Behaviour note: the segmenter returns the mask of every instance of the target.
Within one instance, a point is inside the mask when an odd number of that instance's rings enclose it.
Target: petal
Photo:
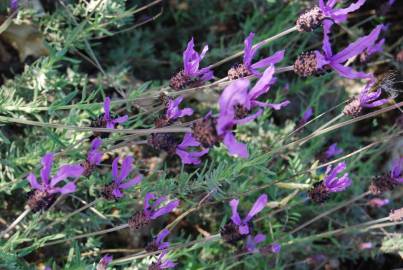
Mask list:
[[[268,199],[266,194],[263,194],[259,196],[259,197],[256,201],[251,209],[243,221],[246,222],[250,221],[256,214],[263,210],[264,207],[266,206]]]
[[[277,52],[271,56],[263,59],[257,62],[250,66],[254,69],[261,68],[269,67],[268,66],[276,64],[281,61],[283,60],[284,56],[285,50],[282,50]]]
[[[204,81],[208,81],[213,79],[214,75],[212,70],[211,70],[207,67],[205,68],[203,68],[196,72],[196,74],[199,78],[200,80],[204,82]]]
[[[91,149],[94,150],[98,149],[102,144],[102,139],[98,137],[97,137],[91,141]]]
[[[112,123],[115,124],[119,123],[120,124],[126,122],[128,120],[128,116],[126,115],[119,117],[112,120]]]
[[[244,48],[243,65],[244,63],[245,67],[249,67],[251,64],[253,58],[256,51],[252,49],[253,43],[253,39],[255,34],[252,31],[244,41],[245,49]]]
[[[149,209],[151,207],[150,200],[153,200],[157,197],[152,193],[146,193],[144,200],[144,209]]]
[[[178,117],[191,116],[193,113],[194,112],[193,109],[189,108],[186,108],[179,111],[180,112]]]
[[[209,49],[208,45],[205,45],[201,53],[200,54],[200,60],[202,60],[205,56],[205,55]]]
[[[102,160],[103,154],[102,152],[95,150],[88,152],[87,158],[88,162],[92,165],[99,165]]]
[[[42,168],[40,172],[41,178],[45,184],[49,184],[49,180],[53,162],[54,158],[54,154],[52,153],[46,153],[41,160]]]
[[[356,41],[352,43],[347,47],[332,57],[332,62],[341,63],[342,63],[348,60],[348,59],[357,55],[364,51],[367,48],[372,46],[376,41],[382,29],[383,25],[379,25],[368,35],[360,38]]]
[[[206,154],[210,150],[206,149],[205,150],[198,152],[188,152],[184,150],[177,148],[176,151],[176,153],[180,158],[183,164],[192,164],[197,165],[201,163],[200,157]]]
[[[239,200],[237,199],[233,199],[229,202],[232,212],[231,219],[234,224],[239,225],[241,224],[241,219],[237,210],[239,202]]]
[[[187,133],[186,133],[181,143],[181,144],[178,145],[178,147],[184,149],[188,147],[195,147],[200,146],[200,143],[191,135],[193,134],[189,132]]]
[[[372,55],[379,52],[383,51],[383,47],[385,42],[385,39],[381,39],[380,41],[373,46],[367,49],[368,56]]]
[[[234,123],[238,125],[243,125],[252,121],[253,121],[260,116],[263,112],[264,111],[260,109],[255,113],[253,114],[243,118],[242,119],[234,120]]]
[[[256,99],[263,94],[269,91],[269,87],[271,84],[275,69],[274,66],[269,66],[264,72],[262,76],[257,82],[254,86],[249,92],[249,96],[251,100],[255,100]]]
[[[127,189],[133,186],[138,184],[142,181],[143,177],[144,176],[140,175],[138,176],[137,176],[131,180],[127,181],[127,182],[120,185],[119,184],[119,188],[123,189]]]
[[[170,213],[174,208],[178,207],[180,202],[179,200],[176,200],[169,203],[165,206],[159,209],[153,213],[152,214],[150,218],[153,219],[155,219],[159,217],[160,216]]]
[[[245,235],[249,234],[250,230],[249,232],[249,228],[248,225],[242,225],[237,229],[239,229],[239,233],[243,235]]]
[[[166,261],[159,265],[160,269],[164,269],[173,268],[177,265],[174,263],[172,263],[174,262],[170,260],[166,260]]]
[[[74,182],[69,182],[61,188],[52,188],[50,192],[51,193],[58,193],[65,194],[72,193],[76,191],[76,186]]]
[[[314,51],[316,59],[317,67],[317,69],[320,69],[324,66],[329,64],[330,63],[329,59],[331,58],[323,55],[318,51]]]
[[[343,17],[347,15],[347,14],[355,11],[359,9],[366,1],[367,0],[358,0],[357,2],[352,4],[346,8],[345,9],[341,9],[337,10],[334,12],[333,13],[334,16],[338,17],[342,16]],[[345,20],[336,19],[337,23],[345,21]]]
[[[112,193],[115,198],[122,198],[123,196],[123,194],[119,188],[115,188]]]
[[[264,234],[258,233],[260,234],[257,234],[254,238],[254,242],[257,244],[261,242],[265,241],[266,237]]]
[[[110,98],[108,97],[106,97],[104,101],[104,116],[107,121],[110,120]]]
[[[392,165],[391,174],[393,178],[396,178],[400,176],[402,172],[403,162],[403,158],[399,159],[397,159],[393,161]]]
[[[107,121],[106,128],[110,129],[114,129],[115,125],[114,125],[113,121]]]
[[[163,240],[170,232],[169,230],[165,229],[163,229],[158,235],[156,239],[157,244],[160,244]]]
[[[33,173],[29,173],[27,177],[27,179],[30,184],[32,188],[32,189],[36,189],[41,190],[42,188],[42,187],[37,181],[36,177]]]
[[[331,63],[332,68],[337,71],[340,76],[345,77],[349,79],[371,79],[373,75],[362,72],[358,72],[349,67],[344,66],[340,64],[337,64]]]
[[[237,141],[233,133],[232,132],[228,132],[224,135],[224,139],[223,142],[227,148],[230,155],[237,157],[246,158],[250,157],[246,145]]]
[[[362,105],[363,107],[372,108],[381,106],[391,101],[389,100],[391,99],[382,99],[377,101],[376,101],[369,104],[364,104]]]
[[[238,79],[226,87],[221,95],[219,99],[219,103],[220,115],[233,115],[235,111],[234,106],[238,104],[245,105],[247,98],[247,92],[249,85],[249,81],[245,79]]]
[[[115,182],[119,183],[119,179],[118,181],[119,175],[119,170],[118,166],[119,160],[121,158],[117,157],[113,160],[112,167],[112,177]]]
[[[333,24],[333,22],[329,20],[325,20],[323,23],[323,33],[324,35],[322,48],[324,52],[326,57],[329,58],[333,55],[330,41],[329,36],[332,24]]]
[[[125,157],[122,163],[122,164],[121,168],[120,173],[117,179],[119,183],[123,181],[123,180],[127,178],[132,169],[134,159],[132,156],[129,156]]]
[[[55,187],[60,181],[64,180],[69,177],[76,178],[80,177],[84,171],[84,168],[79,165],[74,165],[76,164],[72,165],[64,165],[60,167],[55,176],[51,180],[50,186],[53,187]]]

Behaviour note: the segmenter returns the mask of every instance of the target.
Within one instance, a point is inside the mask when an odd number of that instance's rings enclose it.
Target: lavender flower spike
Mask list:
[[[128,116],[126,115],[113,119],[110,114],[110,102],[111,102],[109,97],[106,97],[104,103],[104,113],[103,120],[106,125],[106,128],[113,129],[114,129],[116,124],[120,124],[125,122],[128,120]]]
[[[166,229],[163,229],[152,242],[147,245],[145,249],[147,252],[151,252],[161,250],[167,249],[169,247],[170,243],[168,242],[163,242],[164,238],[166,238],[170,231]]]
[[[253,58],[261,46],[259,43],[254,49],[253,46],[253,39],[255,35],[252,31],[244,41],[245,45],[243,63],[231,68],[228,72],[228,79],[233,80],[248,76],[253,74],[255,76],[260,78],[261,74],[257,69],[263,68],[267,68],[268,66],[273,65],[281,61],[284,57],[284,50],[276,52],[273,56],[267,57],[253,64],[252,63]]]
[[[70,182],[66,184],[62,187],[57,187],[58,183],[68,178],[77,178],[81,176],[84,170],[84,168],[79,165],[74,164],[70,165],[64,165],[59,168],[55,175],[56,176],[51,177],[51,170],[53,163],[54,157],[54,153],[47,153],[42,159],[42,168],[40,173],[42,182],[39,184],[34,174],[30,173],[27,178],[32,188],[32,189],[49,194],[59,193],[64,194],[72,193],[76,190],[76,186],[74,182]]]
[[[208,50],[208,45],[205,46],[200,54],[194,50],[194,39],[192,38],[188,43],[187,47],[183,54],[184,69],[174,76],[170,81],[170,87],[176,90],[182,89],[188,86],[197,86],[201,85],[205,82],[211,80],[213,77],[213,73],[208,67],[200,69],[199,68],[201,60],[203,59]]]
[[[204,149],[200,151],[195,151],[191,152],[187,150],[190,147],[200,147],[201,143],[196,140],[192,135],[192,133],[186,133],[184,137],[182,142],[176,147],[176,154],[180,157],[183,164],[192,164],[197,165],[201,163],[200,157],[208,153],[209,149]]]
[[[271,85],[275,82],[274,73],[274,66],[271,66],[265,70],[262,76],[253,87],[249,91],[249,81],[245,79],[236,80],[226,87],[219,99],[219,107],[220,111],[216,126],[217,134],[223,137],[223,141],[231,155],[247,158],[249,156],[246,145],[237,141],[233,133],[233,128],[237,125],[242,125],[252,121],[261,115],[263,111],[262,109],[267,107],[278,110],[289,104],[288,99],[278,104],[268,103],[258,101],[258,98],[269,91]],[[259,108],[255,113],[250,114],[253,108]]]
[[[106,255],[102,257],[98,264],[96,268],[96,270],[106,270],[111,261],[112,261],[113,257],[114,256]]]
[[[389,190],[393,190],[397,185],[403,184],[403,158],[399,158],[395,160],[394,160],[392,164],[392,167],[388,174],[375,177],[371,182],[371,184],[369,188],[369,190],[372,194],[377,195]]]
[[[380,87],[374,92],[370,92],[376,83],[376,81],[371,79],[357,97],[353,98],[350,103],[347,104],[343,110],[343,114],[348,115],[354,117],[359,116],[361,113],[363,108],[372,108],[384,105],[390,101],[390,99],[379,99],[382,93],[382,88]]]
[[[166,255],[169,252],[165,250],[165,251],[162,252],[158,258],[157,261],[151,264],[148,269],[151,270],[159,270],[173,268],[177,265],[172,261],[167,259],[168,260],[163,260]]]
[[[248,222],[257,214],[261,211],[262,211],[265,206],[267,203],[268,199],[266,194],[261,194],[254,204],[249,212],[244,219],[241,219],[239,215],[237,210],[239,202],[240,201],[236,199],[230,200],[230,204],[232,211],[231,221],[236,225],[238,226],[238,230],[241,235],[248,235],[250,231],[249,232],[249,227]]]
[[[351,185],[352,182],[347,173],[340,177],[337,175],[346,169],[346,162],[341,162],[336,165],[335,169],[328,165],[323,181],[318,182],[314,184],[313,188],[309,192],[309,196],[314,202],[321,203],[327,200],[331,193],[340,192],[344,190]]]
[[[335,70],[340,76],[350,79],[373,79],[373,75],[362,72],[358,72],[349,67],[343,65],[347,60],[360,54],[367,49],[373,47],[384,25],[378,25],[370,34],[359,39],[348,46],[337,54],[333,54],[329,38],[330,26],[329,24],[324,24],[324,36],[322,49],[324,53],[317,51],[305,52],[298,57],[294,64],[294,72],[303,77],[309,76],[322,73],[331,69]]]
[[[328,160],[342,153],[343,153],[343,149],[339,148],[338,149],[337,143],[333,143],[333,144],[329,146],[325,153],[326,159],[328,159]]]

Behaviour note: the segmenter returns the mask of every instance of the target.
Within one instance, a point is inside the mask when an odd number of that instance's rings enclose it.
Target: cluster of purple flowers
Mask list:
[[[176,264],[172,261],[168,259],[164,259],[164,258],[168,252],[167,250],[170,244],[169,242],[163,242],[164,238],[166,238],[170,231],[166,229],[163,229],[153,240],[151,243],[149,243],[145,249],[149,252],[156,251],[162,251],[158,257],[156,262],[153,262],[149,267],[150,270],[156,269],[157,270],[163,269],[174,268]]]

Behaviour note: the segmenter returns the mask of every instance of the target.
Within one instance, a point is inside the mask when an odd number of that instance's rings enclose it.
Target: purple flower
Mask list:
[[[151,264],[148,269],[151,270],[158,270],[165,269],[174,268],[176,264],[172,261],[168,259],[163,260],[165,259],[164,258],[168,252],[168,251],[164,250],[166,251],[161,252],[160,256],[158,257],[157,261]]]
[[[10,7],[12,11],[13,9],[13,11],[18,9],[19,4],[19,0],[11,0],[10,3]]]
[[[339,24],[346,21],[347,19],[347,14],[355,11],[359,9],[366,1],[367,0],[359,0],[354,3],[349,5],[347,8],[341,9],[336,9],[335,6],[339,0],[328,0],[325,5],[325,0],[319,0],[319,7],[321,11],[322,11],[326,18],[331,19],[330,21]]]
[[[343,151],[341,148],[338,148],[337,143],[333,143],[333,144],[329,146],[325,153],[325,155],[327,159],[331,159],[331,158],[336,156],[344,152]]]
[[[338,177],[337,175],[346,169],[346,164],[345,162],[341,162],[336,165],[336,167],[332,169],[332,167],[328,165],[327,171],[326,169],[324,180],[324,184],[327,189],[330,193],[336,192],[340,192],[344,190],[351,185],[352,182],[350,178],[348,177],[348,173],[345,173],[342,177]]]
[[[182,101],[183,101],[183,97],[181,96],[180,96],[174,100],[170,99],[169,100],[167,105],[166,114],[166,118],[171,121],[173,121],[177,119],[185,116],[189,116],[193,114],[193,109],[189,108],[180,109],[179,106]]]
[[[302,125],[306,123],[312,118],[313,114],[313,109],[312,107],[308,107],[304,113],[300,122],[301,124],[302,122]]]
[[[103,153],[102,152],[98,150],[102,144],[102,140],[98,137],[92,140],[90,149],[88,152],[87,156],[87,160],[90,166],[94,166],[99,165],[102,160]]]
[[[106,255],[102,257],[97,266],[96,270],[106,270],[110,262],[112,261],[113,257],[114,256]]]
[[[173,211],[173,209],[177,207],[178,206],[180,202],[179,200],[175,200],[170,202],[165,206],[158,208],[167,198],[164,196],[157,198],[156,197],[153,193],[147,193],[144,200],[144,208],[143,212],[146,218],[149,219],[153,220],[161,216],[169,213]],[[153,202],[150,201],[153,200]]]
[[[374,198],[369,201],[368,200],[368,205],[370,205],[372,207],[377,207],[379,208],[384,206],[390,203],[390,200],[388,199]]]
[[[112,167],[112,180],[113,178],[112,188],[113,188],[111,193],[114,198],[119,198],[123,197],[123,195],[122,191],[126,189],[128,189],[140,183],[143,177],[142,175],[139,175],[132,179],[125,182],[123,182],[129,175],[132,170],[133,163],[134,159],[132,156],[129,156],[124,158],[122,164],[121,169],[119,174],[119,168],[118,164],[120,158],[118,157],[113,160]]]
[[[390,172],[391,177],[394,182],[402,184],[403,182],[403,158],[399,158],[401,159],[397,159],[393,162],[391,171]]]
[[[249,227],[248,222],[257,214],[262,211],[265,206],[267,203],[268,199],[266,194],[261,194],[254,204],[249,212],[244,219],[241,219],[239,215],[237,210],[239,202],[240,201],[236,199],[230,200],[230,204],[232,211],[231,221],[236,225],[238,226],[238,230],[241,235],[245,235],[249,234]]]
[[[41,184],[38,183],[36,177],[33,173],[30,173],[27,178],[30,184],[33,189],[37,190],[51,194],[57,193],[66,194],[70,193],[75,192],[76,186],[74,182],[70,182],[66,184],[62,187],[55,187],[58,183],[70,177],[73,178],[77,178],[81,176],[84,170],[84,168],[79,165],[74,164],[70,165],[64,165],[59,168],[55,175],[56,176],[51,177],[51,171],[53,163],[54,157],[54,153],[48,153],[41,159],[42,167],[40,172],[41,178]]]
[[[388,5],[391,6],[395,3],[396,0],[388,0]]]
[[[192,164],[197,165],[201,163],[200,157],[208,153],[209,149],[204,149],[200,151],[195,151],[191,152],[187,150],[190,147],[200,147],[201,143],[196,140],[192,135],[192,133],[186,133],[184,137],[182,142],[176,147],[176,154],[180,157],[183,164]]]
[[[359,102],[361,107],[370,108],[381,106],[386,103],[389,102],[389,99],[382,99],[378,100],[382,93],[382,89],[378,88],[375,92],[369,92],[375,84],[375,80],[371,80],[364,88],[360,93],[359,96]]]
[[[145,249],[147,252],[151,252],[160,250],[164,250],[168,248],[170,244],[169,242],[163,242],[164,238],[166,238],[170,231],[166,229],[163,229],[153,240],[151,243],[149,243]]]
[[[111,118],[110,113],[110,102],[111,102],[109,97],[106,97],[104,103],[104,113],[103,120],[104,120],[106,124],[106,128],[113,129],[114,129],[116,124],[120,124],[125,122],[128,120],[128,116],[126,115],[120,117],[114,118],[116,119]]]
[[[194,49],[194,40],[193,38],[188,42],[187,47],[183,54],[184,70],[184,74],[192,79],[198,79],[202,81],[207,81],[212,79],[213,77],[213,73],[208,67],[200,69],[199,68],[200,63],[203,58],[204,58],[206,53],[208,50],[208,45],[204,46],[203,50],[202,50],[201,54],[197,53]]]
[[[261,243],[261,242],[265,241],[266,237],[264,234],[258,233],[257,235],[253,237],[250,235],[248,236],[246,244],[246,250],[251,253],[258,253],[259,251],[258,247],[257,249],[257,244]]]
[[[355,79],[359,78],[364,79],[372,79],[373,75],[362,72],[358,72],[349,67],[344,66],[343,63],[349,59],[360,54],[365,50],[369,48],[373,47],[382,29],[383,25],[379,25],[368,35],[363,37],[352,43],[344,49],[337,54],[333,54],[329,37],[330,28],[330,24],[324,22],[324,37],[322,49],[324,54],[323,54],[318,51],[314,52],[316,56],[316,69],[320,70],[329,66],[337,72],[340,76],[345,77],[351,79]]]
[[[217,134],[223,137],[223,141],[231,155],[247,158],[249,155],[246,145],[237,141],[233,133],[233,128],[237,125],[242,125],[252,121],[261,115],[263,111],[261,108],[269,107],[276,110],[279,110],[283,107],[289,104],[288,99],[282,102],[277,104],[261,102],[261,101],[256,100],[262,95],[268,92],[275,79],[273,76],[275,71],[274,66],[271,66],[265,70],[262,76],[253,87],[249,91],[249,81],[245,79],[236,80],[226,87],[219,99],[219,107],[220,111],[216,126]],[[255,106],[259,108],[256,112],[250,115],[249,114]]]
[[[257,45],[254,49],[253,46],[253,39],[255,35],[252,31],[244,42],[245,46],[243,60],[243,64],[246,69],[252,74],[258,77],[260,77],[261,73],[256,69],[263,68],[265,68],[269,66],[273,65],[281,61],[284,57],[284,50],[276,52],[273,56],[268,57],[264,58],[253,64],[252,65],[252,61],[257,52],[262,45],[261,44],[257,44]]]

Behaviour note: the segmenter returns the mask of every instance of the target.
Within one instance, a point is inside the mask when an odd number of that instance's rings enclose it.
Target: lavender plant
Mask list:
[[[60,0],[54,2],[38,1],[41,8],[10,1],[9,10],[15,10],[1,26],[0,50],[13,50],[21,54],[29,41],[15,40],[15,27],[29,21],[35,23],[39,44],[47,43],[48,52],[43,56],[31,46],[33,61],[17,72],[5,73],[0,90],[0,156],[0,196],[1,200],[0,269],[123,269],[129,267],[139,269],[268,269],[300,269],[330,267],[334,261],[347,265],[370,255],[374,260],[386,250],[392,254],[401,251],[400,241],[394,247],[390,244],[402,221],[401,194],[403,163],[400,140],[402,132],[398,125],[384,120],[397,118],[401,104],[397,80],[377,78],[372,59],[391,61],[388,47],[392,25],[386,26],[389,11],[362,21],[360,15],[371,1],[359,0],[347,5],[334,0],[313,2],[303,13],[301,4],[292,3],[257,1],[258,9],[248,1],[231,0],[225,7],[216,1],[200,4],[153,1],[144,6],[130,1],[87,1],[71,2]],[[345,92],[351,85],[363,90],[349,98]],[[209,15],[213,11],[222,13],[221,22]],[[356,135],[366,125],[365,136]],[[390,265],[395,265],[396,256],[390,258]],[[300,34],[285,37],[296,30]],[[394,1],[384,1],[390,8]],[[3,37],[11,43],[3,45]],[[337,47],[345,48],[333,54]],[[153,81],[140,81],[151,77]]]

